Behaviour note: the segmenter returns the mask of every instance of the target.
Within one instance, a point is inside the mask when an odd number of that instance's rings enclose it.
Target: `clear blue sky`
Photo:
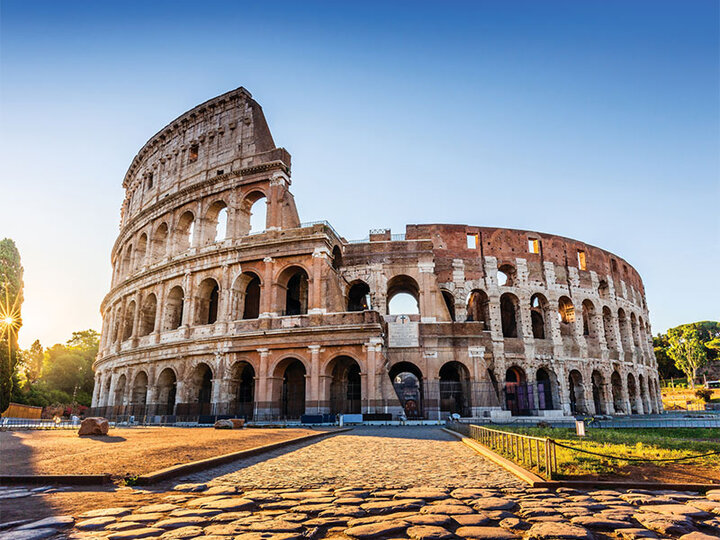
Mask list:
[[[660,1],[290,2],[182,1],[104,2],[5,0],[0,4],[1,201],[0,233],[17,241],[26,271],[25,325],[20,336],[23,347],[39,337],[45,346],[68,339],[72,331],[100,325],[98,307],[110,281],[109,253],[118,229],[122,179],[135,153],[149,137],[185,110],[234,87],[245,86],[263,106],[277,144],[293,154],[293,187],[302,220],[328,219],[346,238],[363,238],[369,228],[388,227],[401,233],[406,223],[445,222],[523,228],[571,236],[613,251],[633,264],[644,278],[654,333],[687,321],[720,318],[720,142],[717,1]]]

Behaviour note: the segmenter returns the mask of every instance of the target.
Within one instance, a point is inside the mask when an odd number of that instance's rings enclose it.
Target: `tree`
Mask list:
[[[18,356],[17,332],[22,325],[21,312],[21,307],[23,300],[23,269],[21,265],[20,254],[13,240],[6,238],[0,241],[0,412],[4,412],[8,408],[13,387],[13,378]]]
[[[676,367],[686,374],[691,387],[694,388],[694,380],[698,368],[702,367],[707,361],[707,357],[706,348],[700,338],[700,333],[695,324],[688,324],[668,330],[668,334],[669,348],[667,352],[670,357],[674,359]]]
[[[653,338],[654,354],[657,362],[659,375],[662,379],[679,378],[684,374],[675,366],[674,359],[669,356],[667,352],[670,346],[667,334],[659,334]]]
[[[28,350],[23,350],[21,355],[24,373],[27,384],[34,384],[41,378],[43,365],[45,356],[45,352],[39,340],[35,340]]]

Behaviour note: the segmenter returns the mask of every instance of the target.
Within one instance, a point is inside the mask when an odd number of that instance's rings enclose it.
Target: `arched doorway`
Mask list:
[[[255,369],[248,362],[240,361],[233,366],[232,376],[235,404],[233,412],[236,417],[252,421],[254,410]]]
[[[424,413],[423,402],[423,379],[421,371],[414,364],[407,362],[401,362],[394,365],[390,370],[390,377],[395,391],[406,416],[409,419],[414,419],[423,418]]]
[[[304,364],[299,360],[295,359],[291,359],[287,364],[283,372],[280,412],[282,417],[288,419],[299,419],[305,412],[305,381],[306,370]]]
[[[361,373],[359,365],[353,358],[346,356],[341,356],[332,360],[328,366],[327,373],[330,377],[329,398],[330,396],[330,414],[360,414],[362,409],[361,400]]]
[[[512,366],[506,370],[505,397],[506,410],[509,410],[513,416],[525,416],[531,414],[532,404],[532,397],[530,388],[527,384],[526,375],[523,369],[517,366]]]
[[[611,389],[614,409],[616,414],[620,414],[625,413],[625,409],[624,402],[622,394],[622,379],[617,371],[613,371],[611,378]]]
[[[466,417],[472,416],[471,410],[469,386],[469,372],[465,366],[459,362],[454,361],[446,363],[442,366],[439,372],[440,398],[440,410],[448,415],[456,413]]]
[[[364,281],[356,281],[351,284],[348,293],[348,298],[347,311],[362,311],[370,309],[370,304],[369,300],[370,296],[370,288]]]
[[[147,374],[143,371],[140,371],[136,376],[133,386],[131,400],[131,404],[134,405],[144,406],[146,402],[148,382]]]
[[[538,396],[538,405],[540,410],[551,410],[555,408],[555,401],[553,398],[553,387],[556,383],[555,378],[555,374],[549,371],[545,368],[539,368],[537,371],[536,376]]]
[[[587,413],[586,412],[584,390],[581,373],[577,370],[571,370],[568,377],[569,389],[569,397],[571,414],[575,415]]]
[[[593,401],[596,414],[607,414],[604,401],[604,385],[605,387],[604,379],[601,373],[595,370],[593,370],[591,377]]]
[[[631,410],[631,414],[638,414],[637,399],[637,391],[636,386],[635,379],[632,373],[629,373],[627,379],[628,396],[629,398]]]
[[[124,405],[124,401],[126,381],[126,377],[123,373],[119,378],[116,384],[113,402],[114,407],[119,407]]]
[[[283,276],[287,276],[285,300],[285,308],[284,315],[301,315],[307,313],[308,305],[308,291],[309,283],[308,276],[304,269],[297,267],[293,267],[283,272]]]
[[[157,388],[158,415],[173,415],[175,411],[177,379],[173,370],[169,368],[165,368],[158,377]]]

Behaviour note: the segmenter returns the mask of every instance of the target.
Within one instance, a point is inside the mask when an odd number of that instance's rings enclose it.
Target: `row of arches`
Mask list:
[[[136,238],[128,240],[124,248],[120,250],[114,264],[114,280],[115,284],[121,277],[127,277],[145,266],[156,263],[170,256],[181,253],[192,247],[207,245],[237,236],[265,231],[267,218],[267,207],[265,194],[260,191],[253,191],[244,197],[238,209],[234,212],[224,199],[218,199],[211,203],[200,218],[199,210],[193,209],[179,210],[176,220],[171,217],[159,220],[151,229],[135,234]]]

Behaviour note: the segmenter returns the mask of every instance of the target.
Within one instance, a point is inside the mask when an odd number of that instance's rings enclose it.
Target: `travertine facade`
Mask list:
[[[328,223],[301,224],[290,190],[290,155],[283,148],[276,148],[261,109],[245,89],[240,88],[193,108],[156,134],[138,153],[126,174],[120,233],[112,250],[113,284],[102,304],[103,325],[93,404],[103,414],[199,415],[228,414],[258,419],[289,418],[318,413],[384,413],[434,419],[456,412],[464,416],[489,416],[656,412],[660,410],[659,384],[642,281],[636,271],[624,260],[598,248],[567,238],[527,231],[458,225],[408,225],[403,236],[375,230],[363,241],[346,241]],[[392,301],[403,296],[418,306],[395,313]],[[251,216],[266,214],[264,231],[251,231]]]

